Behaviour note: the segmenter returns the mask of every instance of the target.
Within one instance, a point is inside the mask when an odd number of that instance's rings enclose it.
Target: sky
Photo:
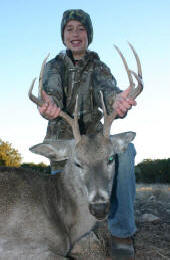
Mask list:
[[[42,142],[46,132],[47,124],[47,120],[43,119],[38,112],[37,107],[28,98],[28,90],[34,77],[38,78],[42,62],[48,53],[50,53],[50,59],[54,57],[65,48],[61,41],[60,26],[63,12],[68,9],[82,9],[90,14],[94,30],[94,36],[92,44],[90,44],[89,49],[98,53],[102,61],[106,63],[110,68],[112,73],[116,79],[119,87],[123,90],[129,86],[127,75],[121,60],[114,47],[114,43],[118,46],[126,58],[130,69],[136,71],[136,65],[134,57],[128,45],[128,41],[133,44],[140,58],[142,66],[144,86],[144,90],[137,99],[137,106],[130,110],[126,118],[113,121],[111,134],[129,131],[133,131],[137,133],[134,142],[137,151],[136,160],[136,164],[145,159],[161,159],[170,157],[170,122],[169,124],[170,105],[170,0],[145,0],[141,1],[129,0],[108,0],[104,1],[96,0],[77,1],[35,0],[8,0],[1,1],[0,8],[0,120],[0,138],[4,141],[11,143],[13,148],[17,149],[22,157],[22,162],[32,162],[36,163],[43,162],[48,163],[48,159],[30,152],[29,147]],[[38,83],[36,82],[34,93],[37,95]]]

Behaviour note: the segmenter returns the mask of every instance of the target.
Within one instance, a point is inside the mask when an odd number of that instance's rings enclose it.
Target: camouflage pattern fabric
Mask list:
[[[91,20],[89,14],[80,9],[70,9],[72,10],[68,10],[63,13],[63,16],[61,24],[61,36],[64,43],[63,35],[64,33],[65,24],[66,25],[68,21],[73,20],[79,21],[85,27],[87,31],[88,40],[88,44],[90,44],[92,42],[93,36],[93,29]]]
[[[113,111],[112,106],[115,99],[115,95],[121,91],[116,85],[116,81],[109,69],[99,58],[95,52],[88,51],[82,60],[79,60],[75,67],[69,50],[66,52],[62,52],[46,64],[43,81],[43,87],[47,94],[51,95],[54,101],[57,105],[71,116],[73,117],[75,102],[77,93],[79,97],[78,100],[79,122],[80,130],[81,134],[97,132],[102,130],[102,125],[100,121],[102,117],[102,113],[99,109],[101,106],[100,90],[103,92],[106,107],[109,114]],[[49,121],[45,140],[52,140],[69,138],[73,138],[71,127],[61,118],[60,117]]]

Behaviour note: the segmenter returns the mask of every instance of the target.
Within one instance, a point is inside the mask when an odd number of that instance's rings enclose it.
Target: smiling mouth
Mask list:
[[[72,40],[71,43],[73,46],[79,46],[81,43],[81,41],[79,40]]]

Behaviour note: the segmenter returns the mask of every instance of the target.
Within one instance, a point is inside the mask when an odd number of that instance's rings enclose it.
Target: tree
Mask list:
[[[0,140],[0,166],[6,166],[15,167],[19,167],[21,164],[21,158],[22,160],[20,153],[15,149],[11,147],[13,146],[9,143],[4,141],[3,142],[1,138]]]
[[[170,158],[166,159],[155,159],[157,160],[146,159],[144,160],[135,167],[136,181],[139,183],[170,183]]]
[[[50,168],[50,166],[48,166],[42,162],[38,164],[36,164],[32,162],[28,163],[25,163],[21,164],[22,169],[23,168],[30,169],[34,171],[37,171],[38,173],[45,174],[49,174],[51,173]]]

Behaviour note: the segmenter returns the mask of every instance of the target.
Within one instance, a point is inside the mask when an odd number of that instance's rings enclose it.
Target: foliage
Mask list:
[[[48,166],[42,162],[38,164],[34,164],[33,162],[29,163],[24,163],[20,166],[24,168],[33,170],[43,174],[50,174],[50,166]]]
[[[0,166],[6,166],[15,167],[19,167],[21,164],[21,157],[20,153],[15,149],[11,147],[13,146],[9,143],[4,141],[3,142],[1,138],[0,141]]]
[[[144,160],[135,167],[136,181],[139,183],[170,183],[170,158],[166,159],[159,159],[155,160],[147,159]]]

